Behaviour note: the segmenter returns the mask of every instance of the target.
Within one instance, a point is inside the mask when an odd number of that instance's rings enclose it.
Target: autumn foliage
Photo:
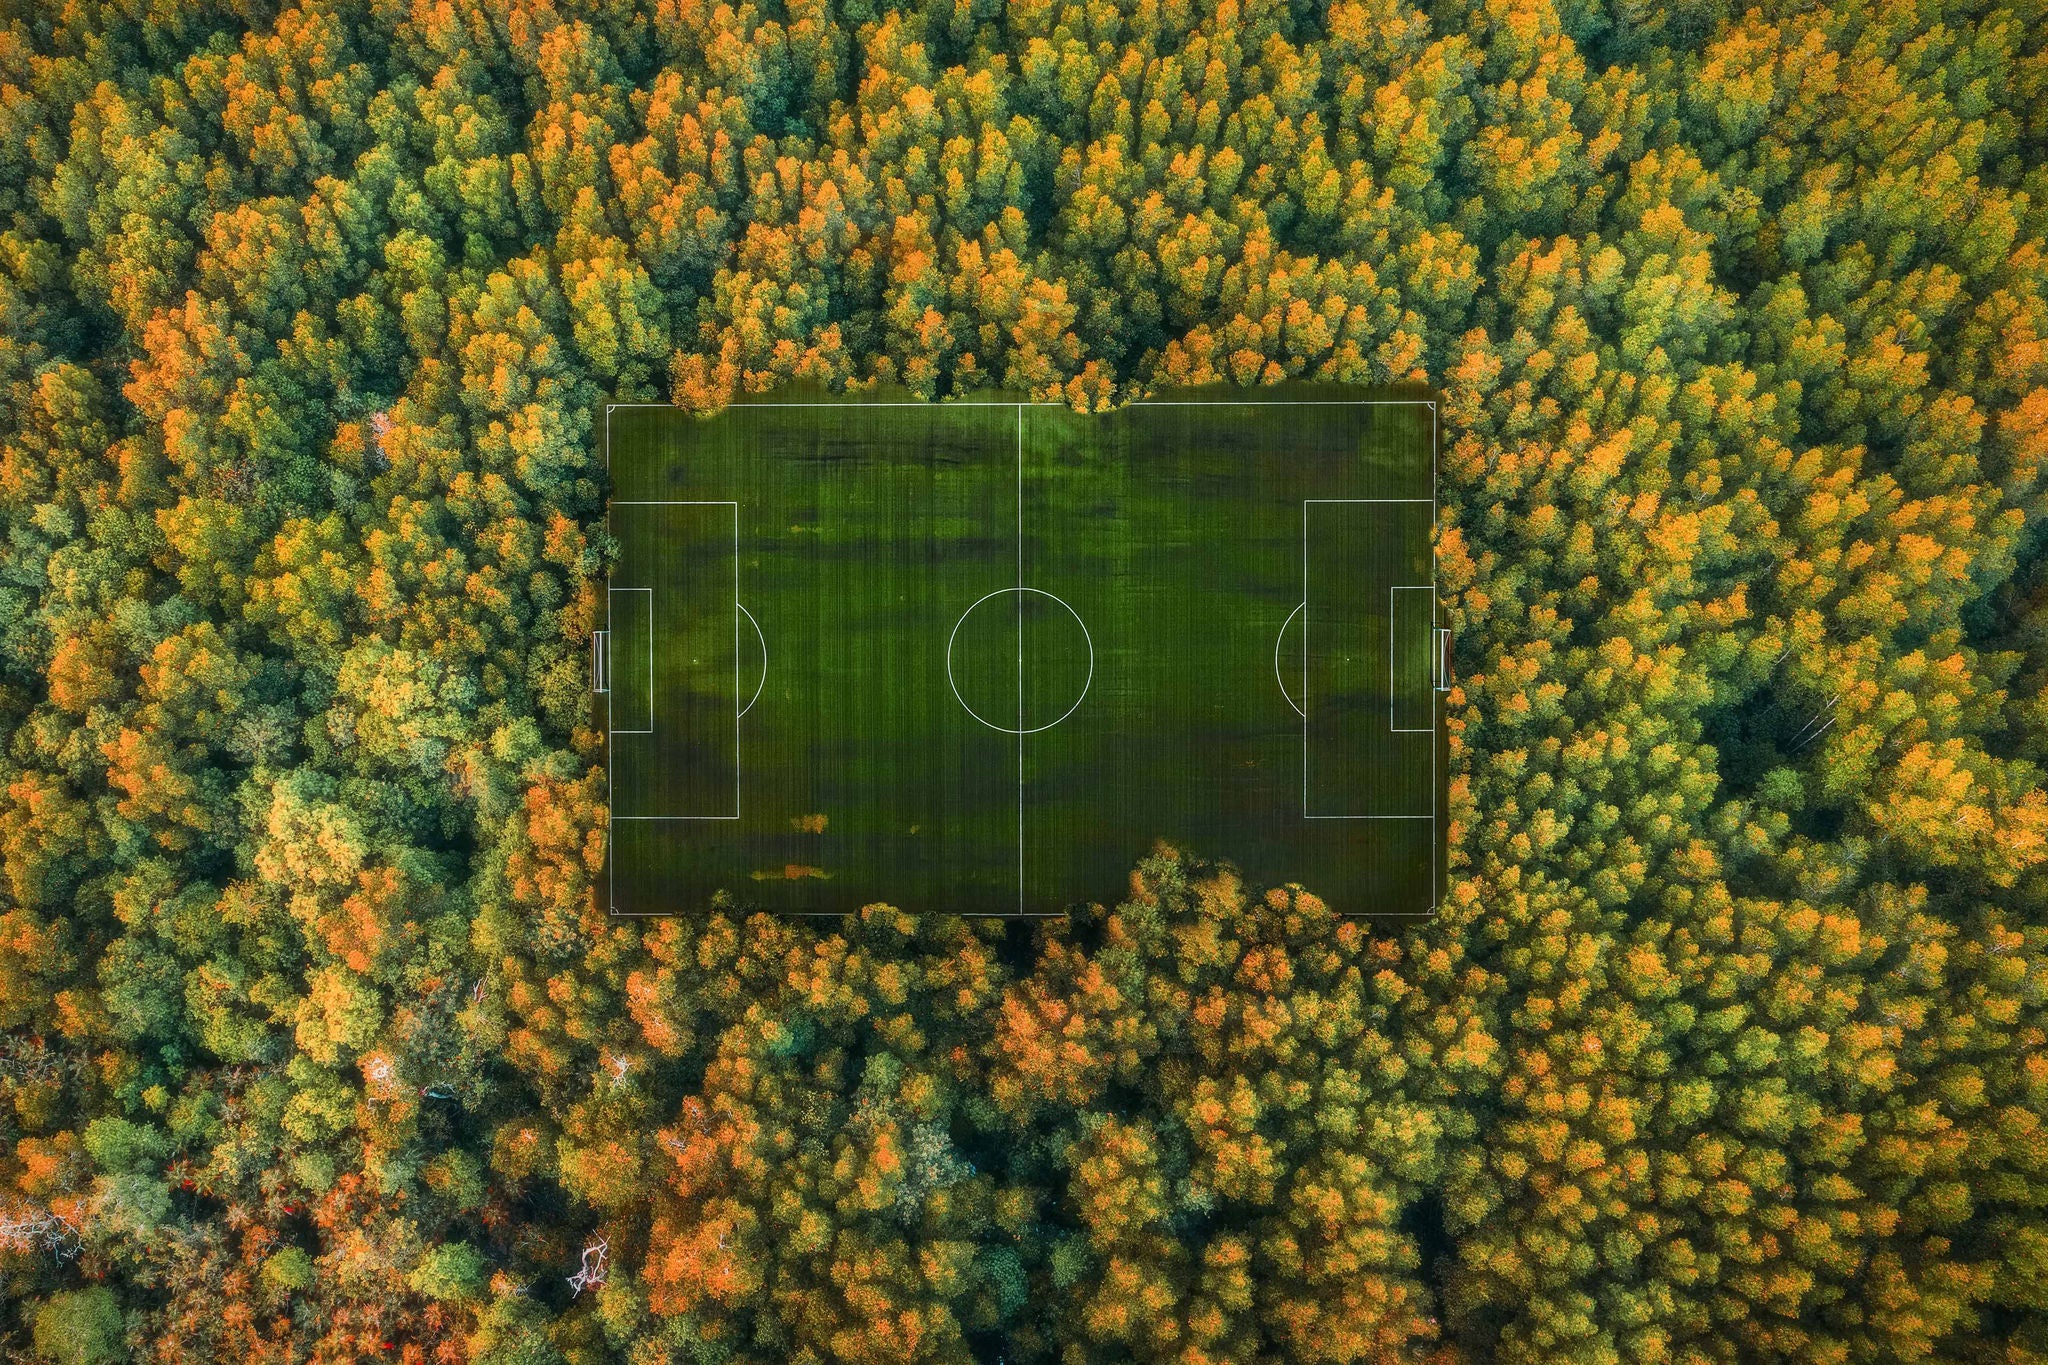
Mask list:
[[[0,1357],[38,1360],[689,1365],[871,1362],[2008,1365],[2048,1360],[2048,512],[2048,15],[2035,0],[1658,5],[1594,0],[1070,0],[653,0],[0,0]],[[1450,891],[1433,923],[1347,921],[1305,888],[1241,885],[1226,848],[1154,850],[1119,903],[1032,928],[850,905],[839,922],[773,921],[727,903],[618,923],[593,910],[606,815],[586,663],[609,545],[593,415],[609,400],[714,406],[785,383],[941,399],[994,389],[1096,409],[1166,386],[1425,381],[1442,395],[1440,577],[1457,634]]]

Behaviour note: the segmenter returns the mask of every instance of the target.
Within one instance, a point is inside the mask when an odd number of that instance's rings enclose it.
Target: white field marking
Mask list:
[[[1439,519],[1438,496],[1440,476],[1438,454],[1438,410],[1435,402],[1430,402],[1431,426],[1431,443],[1429,452],[1432,470],[1431,521],[1432,627],[1436,625],[1437,603],[1436,587],[1439,579],[1437,557],[1437,530]],[[1434,736],[1430,742],[1431,780],[1430,786],[1431,820],[1430,857],[1431,863],[1431,901],[1427,912],[1434,915],[1440,903],[1441,889],[1439,885],[1438,860],[1435,851],[1438,845],[1438,792],[1439,788],[1437,751],[1440,743]],[[1432,697],[1432,727],[1436,716],[1435,701]]]
[[[734,696],[736,701],[740,689],[739,620],[742,608],[740,594],[740,540],[738,503],[731,502],[733,513],[733,527],[734,683]],[[733,818],[738,819],[742,811],[741,788],[743,767],[741,743],[741,712],[736,709],[734,758],[735,774],[735,809]],[[765,682],[765,639],[763,681]]]
[[[1016,408],[1016,571],[1015,585],[1018,590],[1016,615],[1017,665],[1016,675],[1017,713],[1018,831],[1017,838],[1018,868],[1018,913],[1022,915],[1025,904],[1025,810],[1023,654],[1023,405],[1019,404]],[[949,687],[952,683],[950,665],[951,639],[949,639],[947,663]],[[1092,681],[1092,640],[1090,677]]]
[[[741,718],[750,711],[764,689],[768,662],[768,654],[765,638],[757,622],[749,610],[740,603],[739,608],[753,628],[761,647],[762,667],[761,676],[754,694],[739,712]]]
[[[1055,594],[1038,588],[1025,587],[998,589],[985,595],[971,604],[956,622],[948,641],[946,665],[947,678],[957,702],[972,717],[989,728],[1002,733],[1023,735],[1036,734],[1055,727],[1071,715],[1085,698],[1091,684],[1095,663],[1092,639],[1084,621],[1072,607]],[[1015,592],[1046,597],[1058,603],[1070,613],[1082,628],[1089,652],[1089,670],[1081,693],[1060,716],[1044,725],[1023,729],[995,725],[979,715],[959,694],[951,669],[951,656],[959,628],[978,606],[996,597]]]
[[[739,600],[739,503],[734,500],[614,500],[611,506],[727,506],[733,509],[734,611],[734,694],[736,699],[741,686],[738,650],[740,617],[743,610]],[[741,818],[741,791],[742,769],[740,742],[740,716],[744,713],[735,707],[735,810],[732,814],[709,815],[620,815],[614,809],[608,818],[610,822],[629,821],[734,821]],[[611,589],[607,591],[641,591],[649,593],[649,717],[651,728],[653,719],[653,659],[652,588]],[[612,761],[607,762],[608,810],[612,800]],[[644,731],[610,731],[611,734],[652,734],[652,728]],[[620,406],[666,407],[670,405],[619,405]],[[608,760],[615,760],[615,755],[608,755]]]
[[[649,735],[653,734],[653,683],[654,673],[653,652],[653,617],[652,613],[653,591],[652,587],[612,587],[608,585],[607,611],[609,616],[611,594],[646,594],[648,650],[648,727],[643,729],[611,729],[609,733],[615,735]],[[608,701],[608,718],[610,714]]]
[[[1303,807],[1302,818],[1338,820],[1430,820],[1433,828],[1436,820],[1434,785],[1435,771],[1433,742],[1432,747],[1432,812],[1425,814],[1405,815],[1340,815],[1311,813],[1308,808],[1309,773],[1308,768],[1309,753],[1307,708],[1309,704],[1308,689],[1309,582],[1308,573],[1308,509],[1311,504],[1336,503],[1410,503],[1431,502],[1431,499],[1304,499],[1302,507],[1303,540],[1302,545],[1303,592],[1301,606],[1302,617],[1302,674],[1303,696],[1299,709],[1303,715]],[[1432,709],[1432,734],[1435,713]]]
[[[606,897],[608,914],[618,914],[615,902],[615,841],[611,833],[614,805],[613,771],[615,766],[615,749],[612,737],[614,719],[611,694],[606,694],[607,712],[604,740],[607,783]],[[606,405],[602,445],[608,486],[611,482],[611,416],[614,405]],[[608,539],[614,539],[611,505],[608,499],[606,510],[606,529]],[[609,628],[611,575],[607,573],[607,624]]]
[[[742,408],[835,408],[844,407],[937,409],[1010,406],[1017,408],[1035,407],[1068,408],[1069,404],[1057,401],[1031,400],[984,400],[956,399],[917,401],[863,401],[857,399],[810,402],[770,402],[741,400],[729,404],[718,412]],[[1420,400],[1284,400],[1246,397],[1205,400],[1172,400],[1136,399],[1121,406],[1128,407],[1174,406],[1414,406],[1436,410],[1435,402]],[[680,409],[673,403],[615,403],[606,405],[607,413],[613,409]]]
[[[735,402],[709,415],[714,416],[737,409],[775,408],[779,409],[884,408],[921,408],[939,410],[958,408],[1043,407],[1067,407],[1065,403],[1015,400],[989,401],[980,400],[882,401],[867,402],[853,401],[792,402]],[[610,405],[619,408],[678,409],[677,405],[661,403],[630,403]]]
[[[1437,459],[1437,447],[1440,443],[1440,417],[1438,403],[1427,400],[1287,400],[1244,397],[1207,400],[1134,400],[1124,406],[1135,407],[1158,406],[1403,406],[1427,407],[1431,415],[1432,493],[1430,499],[1433,529],[1439,514],[1440,472]],[[902,401],[864,402],[855,400],[798,403],[736,402],[728,407],[820,408],[837,407],[986,407],[1015,406],[1019,411],[1019,454],[1021,483],[1021,410],[1026,407],[1068,407],[1066,403],[1029,400],[1013,400],[1008,403],[977,400],[958,400],[947,402]],[[1434,812],[1428,816],[1381,816],[1373,817],[1315,816],[1307,813],[1307,769],[1308,747],[1306,715],[1307,623],[1304,618],[1302,651],[1303,658],[1304,698],[1296,710],[1303,712],[1304,819],[1431,819],[1433,826],[1437,818]],[[604,452],[606,467],[610,471],[610,414],[614,408],[655,409],[675,409],[677,405],[669,403],[620,403],[606,405]],[[1432,907],[1421,915],[1434,915],[1441,891],[1432,862]],[[1304,504],[1304,593],[1301,608],[1305,616],[1307,603],[1306,508]],[[1432,787],[1432,807],[1435,803],[1437,757],[1433,743],[1431,749]],[[1432,542],[1432,588],[1438,575],[1437,546]],[[1023,823],[1020,797],[1020,909],[1021,905],[1022,862],[1021,833]],[[607,762],[608,808],[611,802],[610,767]],[[1424,499],[1388,499],[1371,501],[1420,502]],[[614,906],[611,913],[639,917],[642,912],[618,912]],[[1056,914],[1039,915],[1035,912],[1028,917],[1061,917]],[[1432,596],[1432,623],[1438,609]],[[1022,766],[1020,757],[1020,791],[1022,786]],[[966,912],[972,917],[978,917],[978,912]],[[608,505],[607,526],[611,529]],[[1092,674],[1092,644],[1091,640],[1091,678]],[[608,727],[610,719],[608,695]]]
[[[1418,585],[1389,585],[1389,634],[1388,638],[1389,656],[1389,730],[1394,733],[1434,733],[1434,698],[1431,696],[1431,724],[1426,727],[1400,727],[1394,724],[1395,716],[1395,655],[1394,628],[1396,594],[1401,591],[1424,591],[1435,592],[1433,584]]]
[[[1295,702],[1285,685],[1280,666],[1280,654],[1286,630],[1296,616],[1303,611],[1305,603],[1298,603],[1285,620],[1276,636],[1273,659],[1276,682],[1283,697],[1289,705],[1305,722],[1307,718],[1305,710]]]
[[[797,918],[843,920],[846,912],[842,910],[822,910],[776,909],[771,912],[779,918]],[[959,910],[946,912],[961,918],[1014,919],[1021,917],[1010,911],[988,911]],[[616,917],[675,918],[678,912],[672,911],[637,912],[615,911]],[[1063,910],[1026,912],[1021,918],[1055,920],[1068,919],[1068,913]],[[1389,916],[1404,915],[1413,918],[1418,912],[1389,912]]]

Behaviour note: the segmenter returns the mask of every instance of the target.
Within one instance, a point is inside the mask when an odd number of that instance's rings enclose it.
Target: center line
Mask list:
[[[1016,554],[1017,691],[1018,803],[1018,913],[1023,915],[1025,906],[1024,811],[1024,701],[1022,689],[1023,661],[1023,591],[1022,421],[1023,407],[1021,403],[1016,407],[1017,477],[1016,509],[1017,525]]]

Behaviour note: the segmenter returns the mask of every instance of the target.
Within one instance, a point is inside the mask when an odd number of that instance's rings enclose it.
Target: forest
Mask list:
[[[2026,1365],[2048,1349],[2048,5],[2019,0],[474,0],[0,0],[0,1357],[27,1361],[585,1365],[1278,1365],[1405,1360],[1441,1365]],[[1443,395],[1441,581],[1456,628],[1450,889],[1435,920],[1383,925],[1336,915],[1311,887],[1246,885],[1223,848],[1157,848],[1119,901],[1030,926],[851,905],[841,920],[776,919],[717,902],[668,919],[610,920],[595,902],[606,811],[587,660],[609,555],[595,424],[606,401],[671,401],[703,411],[782,384],[1119,405],[1161,386],[1426,382]]]

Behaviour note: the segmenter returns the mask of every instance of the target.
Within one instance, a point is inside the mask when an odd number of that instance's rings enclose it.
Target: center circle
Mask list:
[[[948,639],[945,664],[948,683],[958,703],[978,722],[1001,733],[1024,735],[1050,729],[1071,715],[1086,695],[1094,670],[1093,641],[1080,615],[1059,596],[1037,588],[1017,587],[994,590],[971,604],[956,622]]]

